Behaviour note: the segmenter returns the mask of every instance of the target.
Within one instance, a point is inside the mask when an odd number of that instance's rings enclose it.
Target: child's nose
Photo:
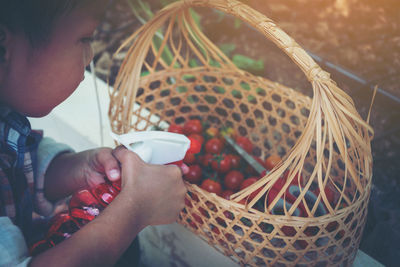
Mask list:
[[[85,48],[84,50],[83,57],[84,62],[85,66],[88,66],[93,59],[94,55],[92,47],[89,43]]]

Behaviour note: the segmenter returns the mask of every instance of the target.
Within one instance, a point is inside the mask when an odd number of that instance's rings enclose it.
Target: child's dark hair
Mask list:
[[[23,31],[28,37],[32,44],[37,44],[46,40],[50,33],[56,19],[76,8],[87,8],[89,13],[90,12],[99,17],[106,9],[106,7],[110,0],[0,0],[0,25],[4,25],[10,30],[14,32],[19,31]]]

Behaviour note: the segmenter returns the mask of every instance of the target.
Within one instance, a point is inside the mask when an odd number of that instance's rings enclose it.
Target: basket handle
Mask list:
[[[197,6],[202,7],[208,7],[215,8],[224,12],[232,15],[248,23],[255,28],[274,43],[290,57],[300,68],[304,73],[310,82],[321,79],[330,80],[330,74],[327,72],[322,70],[320,67],[297,42],[276,25],[273,21],[260,12],[241,2],[236,0],[182,0],[182,4],[186,7],[193,7]]]
[[[326,205],[330,214],[334,214],[338,208],[331,206],[324,191],[325,186],[330,178],[329,174],[332,167],[333,154],[329,153],[328,160],[324,159],[324,149],[328,146],[328,151],[334,151],[334,144],[338,148],[340,156],[346,167],[344,181],[351,180],[360,194],[360,198],[367,192],[366,181],[370,184],[372,173],[372,157],[370,144],[373,134],[373,129],[360,117],[350,96],[343,91],[332,81],[328,72],[323,71],[311,57],[288,35],[271,20],[264,15],[248,6],[236,0],[181,0],[167,6],[156,14],[156,16],[127,39],[120,49],[135,41],[134,45],[130,47],[114,85],[119,90],[114,90],[109,96],[117,102],[113,107],[110,101],[109,111],[110,121],[124,120],[130,123],[134,101],[139,84],[141,68],[145,60],[145,54],[148,50],[156,30],[168,20],[192,7],[206,7],[215,8],[238,18],[248,23],[283,50],[304,73],[312,85],[314,94],[308,119],[301,135],[294,146],[288,153],[287,157],[270,173],[250,186],[232,195],[232,201],[239,201],[246,198],[261,187],[263,189],[247,204],[252,207],[275,183],[287,168],[293,170],[287,181],[288,183],[295,179],[295,174],[302,171],[307,153],[315,140],[315,147],[316,162],[309,178],[297,199],[285,214],[292,214],[304,198],[311,185],[312,181],[316,178],[321,193],[317,199]],[[208,39],[202,37],[212,55],[223,55]],[[269,212],[284,194],[284,187],[268,206]],[[336,188],[349,205],[353,203],[358,199],[349,199],[344,193],[344,189]],[[115,130],[121,132],[128,130],[122,127]],[[118,109],[122,109],[122,116],[118,114]],[[313,212],[308,212],[308,216],[313,216]],[[229,60],[225,60],[230,65]]]
[[[240,201],[259,188],[264,187],[248,205],[252,206],[269,189],[286,169],[291,167],[295,170],[290,179],[294,179],[294,173],[302,170],[304,163],[304,153],[311,145],[312,140],[311,136],[315,137],[317,149],[316,153],[319,160],[312,174],[303,191],[288,213],[292,214],[309,188],[312,180],[316,177],[321,188],[326,184],[326,180],[321,171],[323,167],[321,155],[327,141],[332,149],[332,140],[337,143],[341,155],[347,165],[346,180],[348,173],[358,189],[362,194],[365,190],[360,180],[362,177],[351,162],[355,154],[362,155],[359,159],[365,160],[362,168],[366,170],[363,177],[371,177],[372,159],[370,147],[370,142],[374,130],[359,115],[350,96],[337,87],[335,82],[331,80],[329,73],[323,70],[307,53],[304,49],[270,19],[263,14],[236,0],[182,0],[183,8],[196,7],[211,7],[232,15],[248,23],[283,50],[304,73],[312,85],[314,94],[310,115],[304,130],[296,145],[290,152],[284,163],[282,163],[269,175],[269,179],[261,179],[256,183],[232,196],[235,201]],[[327,204],[330,214],[334,213],[334,207],[330,206],[323,192],[321,201]],[[346,139],[350,139],[356,153],[350,152],[346,145]],[[282,190],[280,195],[275,198],[271,205],[273,207],[282,195]],[[322,129],[321,124],[324,117],[326,127]]]

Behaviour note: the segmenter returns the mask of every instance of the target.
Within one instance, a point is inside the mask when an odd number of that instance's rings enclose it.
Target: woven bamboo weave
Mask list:
[[[186,183],[188,190],[185,209],[181,213],[179,222],[237,263],[243,266],[312,266],[351,265],[355,257],[364,227],[371,186],[372,164],[370,142],[374,131],[359,115],[351,98],[332,82],[329,74],[321,69],[303,49],[271,20],[243,3],[233,0],[186,0],[173,3],[158,12],[154,18],[129,37],[117,53],[125,54],[125,59],[118,74],[114,88],[109,90],[111,99],[109,114],[113,132],[124,133],[135,130],[148,130],[155,126],[166,129],[170,123],[183,123],[189,119],[198,118],[215,126],[230,126],[240,135],[249,137],[255,146],[253,153],[262,158],[278,153],[284,159],[272,171],[252,185],[235,194],[228,200],[207,192],[193,184]],[[306,75],[312,86],[314,95],[312,99],[280,84],[261,77],[257,77],[237,68],[201,31],[190,14],[190,7],[215,8],[239,18],[253,27],[274,43],[292,59]],[[271,189],[280,177],[288,172],[288,178],[274,199],[267,201]],[[289,204],[287,189],[293,184],[297,186],[296,199]],[[249,202],[248,196],[260,188],[259,194]],[[266,208],[262,211],[253,207],[258,201]],[[281,213],[277,214],[272,212],[278,205],[282,205]],[[309,200],[310,191],[317,192],[316,199]],[[155,37],[160,34],[164,37],[161,42],[155,42]],[[336,200],[329,200],[328,191],[333,192]],[[297,211],[301,208],[306,212],[300,216]],[[326,212],[321,212],[321,206],[325,207]]]

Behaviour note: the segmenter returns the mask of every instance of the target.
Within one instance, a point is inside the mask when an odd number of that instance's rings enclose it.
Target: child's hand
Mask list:
[[[109,148],[99,148],[92,150],[86,151],[86,159],[81,171],[82,173],[80,178],[84,180],[88,187],[93,187],[99,184],[104,183],[107,179],[112,182],[114,182],[120,179],[120,169],[119,164],[116,158],[112,154],[113,149]]]
[[[114,150],[113,154],[121,164],[122,189],[117,198],[123,198],[127,201],[131,201],[133,206],[140,210],[135,214],[140,214],[140,219],[142,226],[163,224],[175,222],[178,217],[179,213],[184,208],[184,197],[187,191],[182,179],[182,173],[180,168],[174,165],[155,165],[147,164],[140,159],[136,154],[122,147],[119,147]]]
[[[108,179],[113,182],[121,178],[119,164],[115,157],[112,154],[112,148],[99,148],[97,149],[89,150],[78,153],[65,153],[58,156],[52,161],[46,172],[45,179],[45,189],[46,197],[50,200],[58,200],[85,188],[92,187],[104,182]]]

